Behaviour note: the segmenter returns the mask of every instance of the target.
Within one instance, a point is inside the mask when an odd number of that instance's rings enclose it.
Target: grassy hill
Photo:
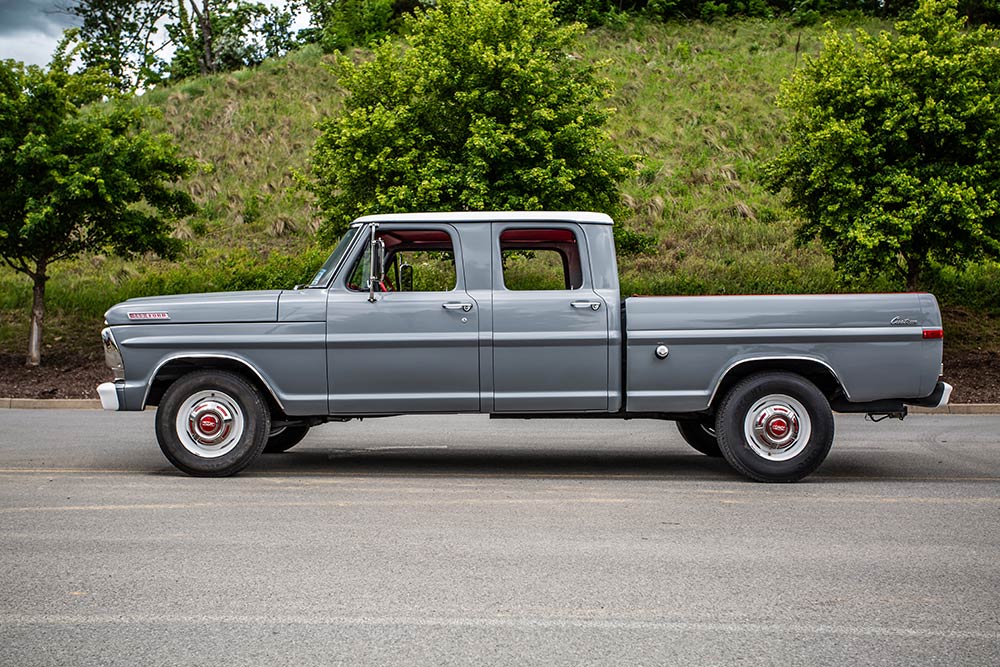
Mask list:
[[[817,247],[795,248],[792,239],[795,222],[778,197],[765,191],[758,180],[759,164],[778,149],[783,115],[773,104],[780,81],[791,73],[802,54],[817,51],[823,28],[795,26],[786,20],[745,20],[661,25],[637,20],[621,30],[600,29],[589,32],[579,43],[575,56],[600,62],[617,89],[610,129],[615,142],[641,158],[641,170],[622,189],[632,214],[621,223],[656,236],[655,254],[621,258],[624,291],[668,294],[838,291],[830,260]],[[325,255],[312,241],[319,219],[306,194],[296,188],[293,170],[304,170],[318,119],[336,113],[343,97],[319,50],[308,48],[253,70],[201,78],[151,92],[136,101],[163,111],[154,128],[174,135],[184,151],[206,165],[184,184],[202,208],[174,232],[188,243],[185,257],[175,264],[148,257],[136,262],[92,255],[54,267],[49,285],[46,342],[52,349],[97,351],[96,336],[104,310],[117,301],[140,294],[288,286],[303,279]],[[951,305],[952,344],[1000,348],[997,319],[1000,302],[1000,268],[993,266],[939,277],[935,290]],[[26,279],[0,269],[0,351],[20,353],[25,344],[30,290]],[[869,31],[886,26],[865,18]]]

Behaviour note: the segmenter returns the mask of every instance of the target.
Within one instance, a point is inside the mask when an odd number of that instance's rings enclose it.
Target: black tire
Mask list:
[[[726,394],[716,417],[716,431],[723,456],[734,469],[753,480],[765,482],[791,482],[799,480],[816,470],[828,455],[834,436],[834,419],[828,400],[816,386],[801,376],[789,373],[763,373],[748,377],[737,384]]]
[[[265,401],[256,387],[241,376],[227,371],[209,370],[193,372],[178,379],[166,390],[157,410],[155,424],[157,440],[166,458],[181,471],[193,476],[218,477],[234,475],[249,466],[263,451],[270,429],[270,413]]]
[[[281,453],[286,451],[300,442],[310,430],[310,425],[292,425],[281,428],[278,432],[271,435],[268,439],[264,449],[264,453]]]
[[[699,452],[710,457],[723,457],[714,430],[714,421],[698,420],[682,420],[675,423],[681,436],[690,446]]]

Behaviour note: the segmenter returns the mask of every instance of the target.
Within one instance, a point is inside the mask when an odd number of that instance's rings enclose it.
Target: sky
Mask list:
[[[59,6],[65,4],[56,0],[0,0],[0,60],[11,59],[19,60],[31,64],[43,65],[48,63],[64,29],[78,24],[76,18],[58,10]]]
[[[11,59],[19,60],[28,64],[47,65],[64,29],[79,24],[79,20],[58,8],[71,4],[72,0],[0,0],[0,60]],[[305,27],[306,22],[305,17],[300,17],[294,26],[296,29]],[[264,4],[272,5],[285,4],[280,0],[263,0]]]

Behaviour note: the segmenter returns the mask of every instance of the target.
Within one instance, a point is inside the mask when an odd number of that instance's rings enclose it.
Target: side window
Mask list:
[[[511,291],[534,290],[568,290],[579,289],[582,285],[581,257],[577,238],[572,230],[557,228],[533,228],[529,229],[507,229],[502,232],[499,239],[502,263],[504,287]]]
[[[454,249],[451,237],[446,231],[404,228],[378,231],[375,236],[385,243],[386,255],[384,273],[376,278],[376,292],[421,292],[450,291],[456,289],[457,281]],[[368,292],[370,276],[369,253],[366,246],[351,272],[347,285],[350,290]]]

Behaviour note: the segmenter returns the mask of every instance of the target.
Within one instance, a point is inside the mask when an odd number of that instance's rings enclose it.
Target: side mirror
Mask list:
[[[386,250],[384,240],[380,238],[376,240],[377,246],[377,264],[375,273],[379,278],[380,281],[384,281],[386,276]]]
[[[371,274],[369,278],[369,302],[375,302],[375,287],[376,283],[384,279],[385,249],[384,241],[380,238],[376,238],[377,225],[373,224],[371,227],[371,232],[369,265]]]
[[[413,268],[411,264],[403,263],[399,268],[399,289],[402,291],[413,291]]]

